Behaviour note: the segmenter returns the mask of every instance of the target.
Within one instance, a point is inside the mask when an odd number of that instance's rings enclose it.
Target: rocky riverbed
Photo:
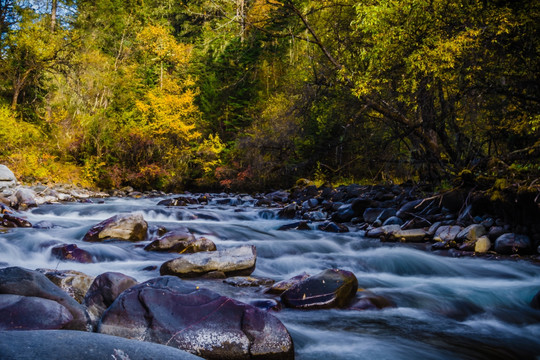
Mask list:
[[[0,330],[19,330],[0,333],[0,352],[10,358],[41,329],[48,338],[96,345],[105,336],[115,335],[99,351],[117,359],[133,350],[132,342],[113,345],[117,336],[165,345],[172,349],[208,359],[233,358],[326,359],[368,358],[533,358],[540,355],[537,339],[540,334],[540,278],[537,265],[538,230],[529,213],[518,224],[483,199],[473,198],[463,188],[443,194],[427,194],[413,186],[350,186],[333,189],[302,184],[291,191],[278,191],[265,194],[165,194],[157,192],[139,193],[127,188],[110,193],[94,192],[64,186],[48,187],[23,187],[13,184],[3,190],[0,242]],[[163,348],[144,348],[158,356]],[[36,357],[38,353],[27,353],[26,358]]]

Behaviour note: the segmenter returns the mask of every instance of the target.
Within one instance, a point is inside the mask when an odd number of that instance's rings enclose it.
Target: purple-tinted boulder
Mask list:
[[[54,301],[63,306],[69,311],[73,319],[62,328],[69,330],[88,330],[89,320],[85,308],[52,282],[42,273],[18,267],[9,267],[0,269],[0,294],[8,294],[42,298]]]
[[[98,328],[98,332],[117,336],[169,345],[209,359],[293,359],[294,355],[292,340],[287,330],[279,320],[270,314],[254,307],[220,295],[207,289],[202,289],[172,276],[162,276],[132,287],[122,293],[104,314]]]
[[[84,298],[83,303],[87,307],[90,318],[92,322],[93,326],[97,326],[99,320],[105,311],[116,299],[122,292],[138,283],[134,278],[117,272],[106,272],[96,277],[90,286]]]
[[[73,317],[67,308],[52,300],[36,297],[24,296],[8,294],[0,294],[0,330],[32,330],[61,329],[65,328],[73,319]]]

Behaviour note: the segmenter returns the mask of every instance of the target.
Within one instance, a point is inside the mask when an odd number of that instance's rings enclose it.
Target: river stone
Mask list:
[[[340,206],[337,210],[331,217],[331,219],[335,222],[339,223],[348,222],[353,218],[356,216],[355,212],[352,207],[352,204],[345,204]]]
[[[231,277],[222,281],[225,283],[233,286],[242,287],[251,287],[266,286],[270,286],[276,282],[273,279],[257,277],[249,276],[237,276]]]
[[[14,216],[10,214],[6,213],[3,216],[3,221],[2,223],[6,222],[8,224],[12,224],[15,226],[5,226],[8,227],[32,227],[32,224],[27,220],[23,218]]]
[[[456,241],[465,242],[474,242],[480,237],[486,234],[487,232],[484,226],[480,224],[473,224],[469,226],[468,226],[458,233],[456,237]]]
[[[37,297],[24,296],[7,294],[0,294],[0,330],[28,330],[51,329],[62,329],[73,320],[73,316],[65,307],[54,301]]]
[[[295,285],[300,282],[310,277],[310,275],[304,272],[304,273],[297,275],[290,279],[281,281],[277,283],[276,283],[270,288],[266,291],[267,293],[274,294],[281,294]]]
[[[294,308],[309,309],[332,308],[342,308],[348,306],[351,301],[355,296],[358,288],[358,283],[357,279],[353,273],[348,271],[336,269],[328,269],[318,274],[310,277],[296,284],[281,294],[281,299],[286,306]]]
[[[530,252],[531,248],[531,242],[529,237],[521,234],[508,233],[500,236],[495,242],[494,249],[497,253],[502,254],[522,254]]]
[[[378,310],[393,307],[397,306],[390,300],[380,295],[375,294],[369,291],[359,291],[359,297],[349,309],[352,310]]]
[[[39,272],[18,267],[9,267],[0,269],[0,294],[8,294],[38,297],[54,301],[68,309],[74,319],[63,327],[64,329],[73,330],[81,330],[86,331],[88,328],[88,316],[84,307],[78,303],[65,292],[52,282],[43,274]]]
[[[400,226],[404,224],[403,220],[396,216],[391,216],[384,221],[382,225],[384,226],[391,225],[398,225]]]
[[[489,237],[484,235],[477,239],[476,243],[475,241],[474,251],[478,253],[486,253],[491,247],[491,242],[489,238]]]
[[[391,233],[396,232],[401,230],[401,226],[396,224],[397,225],[384,225],[380,227],[371,229],[366,232],[366,237],[373,238],[385,238]]]
[[[15,186],[17,181],[16,177],[15,176],[11,170],[6,166],[0,164],[0,190],[3,190],[7,188],[11,188]]]
[[[93,259],[91,254],[87,251],[79,248],[76,244],[65,244],[56,246],[51,249],[51,255],[58,259],[62,260],[75,262],[82,263],[93,263]]]
[[[191,254],[186,254],[181,257],[165,262],[160,269],[160,275],[174,275],[180,277],[198,277],[213,271],[219,271],[223,272],[228,276],[242,275],[246,276],[251,274],[255,270],[256,256],[256,248],[253,246],[242,246],[240,247],[211,252],[203,252]]]
[[[122,292],[138,283],[135,278],[116,272],[107,272],[97,276],[92,283],[87,291],[83,301],[84,305],[87,307],[90,318],[94,327],[96,327],[98,322],[105,311]]]
[[[270,314],[254,307],[220,295],[209,290],[200,288],[172,276],[162,276],[135,286],[123,292],[104,314],[98,328],[98,332],[127,338],[154,342],[178,348],[208,359],[293,359],[294,355],[292,340],[287,330],[279,320]]]
[[[52,282],[63,290],[79,303],[83,303],[84,298],[94,279],[94,277],[75,270],[55,270],[39,269],[38,271],[42,272]]]
[[[179,230],[174,230],[167,233],[147,245],[144,249],[149,251],[173,252],[178,253],[194,253],[204,251],[216,251],[216,246],[212,241],[203,237],[197,239],[186,229]]]
[[[139,241],[146,240],[148,225],[141,213],[133,213],[135,214],[120,215],[116,215],[101,222],[91,227],[84,237],[82,241],[95,242],[103,241],[109,239],[133,241]]]
[[[453,241],[455,240],[457,235],[462,231],[462,227],[457,225],[443,225],[436,229],[433,239],[433,240],[439,242],[445,242]]]
[[[410,229],[408,230],[401,230],[389,233],[385,240],[389,241],[410,242],[422,242],[426,240],[429,236],[427,231],[422,229]]]
[[[67,359],[74,360],[140,360],[157,359],[194,360],[202,358],[172,347],[152,343],[126,339],[108,335],[87,332],[59,330],[31,330],[29,331],[0,331],[0,352],[2,360],[27,360],[34,359],[63,360]]]
[[[325,222],[317,227],[319,230],[327,232],[338,233],[344,233],[349,232],[349,228],[346,226],[342,224],[333,222]]]
[[[36,197],[36,193],[32,189],[26,188],[19,188],[15,193],[14,198],[12,198],[13,203],[12,206],[19,210],[26,210],[33,207],[37,207]]]

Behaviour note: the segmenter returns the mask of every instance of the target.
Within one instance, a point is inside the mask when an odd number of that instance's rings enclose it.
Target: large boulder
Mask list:
[[[186,254],[180,257],[166,262],[160,267],[160,275],[173,275],[184,278],[201,276],[214,271],[219,271],[224,273],[228,276],[244,275],[245,276],[249,275],[255,270],[256,256],[256,248],[253,246],[242,246],[240,247],[211,252],[202,252],[191,254]]]
[[[193,253],[205,251],[216,251],[216,246],[212,241],[203,237],[197,238],[186,229],[181,229],[168,232],[159,238],[153,241],[144,248],[145,250],[150,251],[170,252],[179,253]]]
[[[525,235],[512,233],[507,233],[498,237],[495,242],[494,249],[497,253],[502,254],[525,254],[531,252],[531,241],[529,237]]]
[[[11,170],[6,166],[4,165],[0,165],[0,190],[13,187],[16,186],[17,180],[15,176]]]
[[[292,340],[287,330],[279,320],[270,314],[254,307],[220,295],[209,290],[200,288],[172,276],[164,276],[153,279],[124,291],[104,314],[98,328],[98,332],[127,338],[166,344],[209,359],[292,359],[294,356]]]
[[[51,329],[61,329],[68,325],[73,319],[73,317],[67,308],[52,300],[36,297],[7,294],[0,294],[0,330],[28,330]]]
[[[137,360],[160,359],[193,360],[201,358],[181,350],[158,344],[126,339],[103,334],[76,331],[54,330],[35,330],[33,331],[0,331],[0,352],[2,360],[42,359],[53,360],[101,360],[105,359],[116,360]]]
[[[85,308],[52,282],[42,273],[18,267],[9,267],[0,269],[0,294],[8,294],[33,297],[37,297],[54,301],[65,307],[69,311],[73,319],[62,328],[70,330],[88,330],[88,317]]]
[[[121,215],[116,215],[101,222],[91,227],[89,231],[84,235],[83,241],[93,242],[97,242],[114,239],[114,240],[139,241],[146,240],[148,225],[141,213],[131,213],[133,214]]]
[[[281,299],[286,306],[294,308],[309,309],[332,308],[342,308],[348,306],[351,301],[355,296],[358,288],[358,280],[352,272],[336,269],[327,269],[319,274],[309,277],[297,283],[281,294]]]
[[[122,292],[138,283],[135,278],[116,272],[107,272],[97,276],[90,286],[84,298],[84,304],[87,308],[93,326],[96,327],[101,317],[105,311],[116,299]]]

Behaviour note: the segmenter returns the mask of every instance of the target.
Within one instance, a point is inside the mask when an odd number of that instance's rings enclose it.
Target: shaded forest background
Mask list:
[[[443,188],[464,171],[493,185],[497,179],[534,183],[540,174],[540,1],[411,0],[319,1],[298,0],[0,0],[0,160],[26,182],[75,182],[87,187],[116,188],[128,185],[140,189],[180,190],[193,188],[247,190],[290,187],[301,176],[321,184],[358,183],[398,183],[408,180],[427,182]]]

